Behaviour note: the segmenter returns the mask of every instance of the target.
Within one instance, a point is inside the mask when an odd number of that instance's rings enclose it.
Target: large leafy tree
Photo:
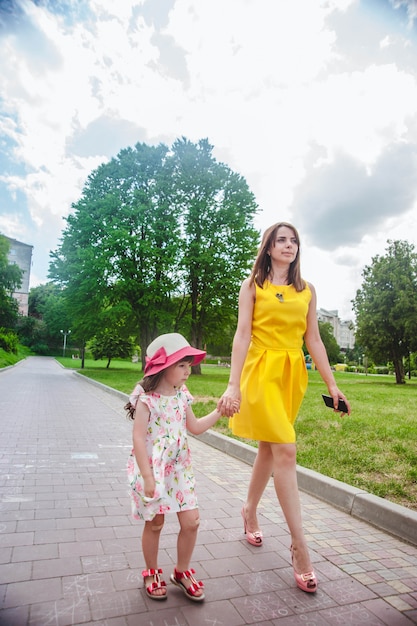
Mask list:
[[[4,236],[0,234],[0,327],[12,329],[15,328],[18,317],[18,304],[12,295],[22,284],[23,271],[14,263],[10,263],[8,256],[10,245],[9,241]]]
[[[358,343],[366,348],[366,353],[376,362],[382,363],[392,360],[394,367],[397,384],[405,383],[404,359],[409,357],[410,352],[417,350],[417,257],[413,245],[405,241],[389,241],[385,256],[375,255],[370,266],[365,267],[362,274],[363,280],[362,287],[358,290],[353,303],[357,324],[356,339]]]
[[[182,251],[181,266],[184,292],[188,298],[188,311],[190,318],[190,332],[193,345],[203,349],[205,342],[218,337],[218,330],[228,325],[236,307],[238,291],[242,279],[253,260],[259,240],[258,232],[253,228],[253,220],[257,207],[254,197],[243,178],[211,155],[213,148],[207,140],[200,140],[196,145],[183,138],[174,143],[172,150],[174,193],[173,199],[181,219],[182,239]]]
[[[170,151],[163,145],[152,147],[140,144],[122,151],[108,163],[101,166],[89,176],[80,200],[74,204],[58,250],[51,254],[50,277],[65,287],[65,293],[74,331],[82,344],[108,327],[108,319],[116,310],[121,312],[124,328],[137,339],[144,359],[146,345],[159,333],[177,330],[184,333],[195,346],[202,346],[211,330],[217,333],[221,324],[235,313],[239,284],[253,258],[259,234],[251,226],[257,205],[244,180],[213,158],[211,146],[204,139],[195,145],[183,139],[176,142]]]

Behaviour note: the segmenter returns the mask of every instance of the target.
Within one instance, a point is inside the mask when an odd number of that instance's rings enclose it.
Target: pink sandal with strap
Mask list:
[[[148,597],[154,600],[164,600],[167,598],[166,585],[165,581],[161,580],[162,569],[150,569],[141,571],[144,581],[146,577],[153,577],[153,582],[147,586],[145,584],[145,590]],[[166,592],[162,594],[155,594],[155,590],[160,590],[162,589]]]
[[[303,591],[309,593],[316,593],[318,584],[314,569],[309,572],[301,574],[298,574],[295,569],[294,562],[294,550],[291,545],[290,549],[293,567],[294,576],[297,586]]]
[[[247,525],[244,505],[241,511],[241,514],[243,519],[244,527],[244,533],[249,544],[259,547],[262,546],[263,540],[263,536],[262,531],[258,531],[252,532],[248,530]]]
[[[171,582],[183,590],[183,591],[187,597],[196,602],[204,600],[205,596],[203,591],[200,595],[196,595],[196,593],[204,588],[204,584],[200,581],[198,581],[194,578],[195,570],[191,569],[183,572],[178,572],[174,567],[174,573],[170,577]],[[187,579],[191,581],[191,584],[188,588],[181,579]]]

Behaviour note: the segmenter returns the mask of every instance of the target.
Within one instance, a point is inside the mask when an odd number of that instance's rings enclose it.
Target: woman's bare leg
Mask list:
[[[293,549],[294,567],[297,573],[306,573],[312,571],[312,566],[302,525],[302,517],[301,506],[298,488],[296,469],[296,444],[271,444],[273,459],[274,485],[279,502],[290,531]]]
[[[247,526],[247,530],[252,533],[260,530],[257,518],[257,509],[258,505],[272,473],[273,463],[273,457],[270,443],[260,441],[258,447],[258,452],[254,463],[248,490],[247,499],[243,508]]]

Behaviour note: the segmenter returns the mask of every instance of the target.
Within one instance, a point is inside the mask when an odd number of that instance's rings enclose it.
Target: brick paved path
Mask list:
[[[265,546],[256,549],[244,540],[240,515],[251,467],[193,438],[191,442],[197,478],[202,521],[193,563],[199,577],[205,581],[206,601],[200,605],[190,602],[176,587],[168,583],[168,600],[160,604],[145,597],[140,574],[143,564],[140,547],[141,523],[131,519],[125,480],[125,465],[131,439],[131,424],[124,419],[123,399],[83,380],[79,376],[60,367],[52,358],[34,357],[0,373],[0,419],[1,431],[0,468],[0,624],[10,626],[57,626],[95,624],[105,626],[237,626],[248,624],[287,626],[304,625],[404,626],[417,623],[417,547],[410,546],[306,494],[302,494],[305,525],[319,582],[317,595],[306,594],[296,588],[290,565],[288,532],[275,499],[272,482],[267,488],[260,510]],[[178,526],[175,516],[168,516],[161,540],[161,565],[167,581],[174,562]]]

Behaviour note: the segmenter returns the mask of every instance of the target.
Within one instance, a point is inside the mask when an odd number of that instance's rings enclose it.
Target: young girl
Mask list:
[[[199,522],[198,504],[195,492],[195,482],[187,436],[187,430],[196,435],[203,433],[221,417],[221,412],[215,410],[200,419],[196,418],[190,405],[193,399],[185,384],[191,372],[191,365],[197,365],[205,356],[205,352],[191,347],[184,337],[174,332],[157,337],[147,348],[145,375],[135,388],[130,398],[130,404],[134,406],[133,449],[128,462],[128,475],[131,492],[133,517],[145,521],[142,537],[142,548],[146,566],[142,574],[147,595],[154,600],[163,600],[167,598],[166,582],[161,578],[162,572],[158,565],[158,552],[160,535],[166,513],[177,513],[180,527],[177,543],[177,562],[170,580],[182,590],[188,598],[198,602],[204,600],[203,583],[194,578],[195,571],[189,567],[196,540]]]

